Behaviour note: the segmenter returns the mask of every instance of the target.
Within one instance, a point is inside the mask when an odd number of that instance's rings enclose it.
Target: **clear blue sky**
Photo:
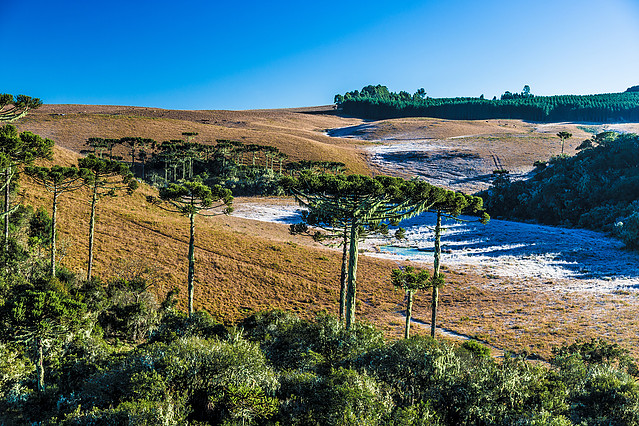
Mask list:
[[[505,91],[520,91],[526,83],[538,95],[617,92],[639,83],[639,0],[552,0],[322,1],[276,1],[111,0],[102,2],[87,0],[0,0],[0,31],[1,47],[0,93],[25,94],[42,98],[45,103],[111,104],[183,109],[244,109],[289,107],[331,104],[335,94],[362,88],[368,84],[384,84],[392,91],[425,89],[430,97],[499,95]]]

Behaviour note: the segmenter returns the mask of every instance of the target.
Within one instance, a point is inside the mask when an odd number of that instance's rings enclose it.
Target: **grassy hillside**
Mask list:
[[[280,307],[308,317],[319,311],[337,312],[340,253],[312,242],[311,238],[289,235],[287,226],[220,215],[214,218],[199,218],[196,233],[196,277],[195,308],[206,310],[221,320],[230,322],[252,311]],[[633,331],[639,324],[639,307],[632,292],[620,292],[612,294],[554,292],[552,283],[533,277],[523,280],[445,269],[447,284],[441,291],[440,320],[441,327],[486,341],[498,347],[550,356],[551,347],[591,336],[603,337],[630,347],[638,348],[639,340]],[[165,212],[146,203],[145,196],[155,193],[156,189],[143,185],[133,196],[102,200],[98,207],[99,222],[96,227],[95,273],[105,279],[118,274],[133,274],[143,266],[150,267],[149,276],[155,279],[154,289],[161,295],[175,287],[181,288],[180,307],[186,308],[186,292],[188,223],[185,218]],[[182,131],[192,130],[198,113],[148,110],[152,113],[191,117],[192,121],[162,118],[68,112],[63,117],[43,108],[19,123],[20,129],[28,129],[56,139],[55,163],[74,164],[78,153],[64,147],[79,149],[83,140],[102,128],[100,136],[122,137],[128,122],[136,135],[143,128],[152,128],[159,133],[147,135],[161,141],[162,137],[179,137]],[[353,151],[351,168],[365,164],[349,142],[324,136],[318,129],[363,124],[358,120],[283,111],[253,112],[211,112],[209,116],[220,120],[250,116],[254,135],[262,141],[282,140],[282,151],[290,153],[297,140],[293,134],[305,135],[303,145],[320,157],[325,150],[335,149],[343,162],[345,153]],[[393,290],[389,273],[398,263],[361,256],[358,277],[358,317],[375,323],[391,335],[400,336],[402,332],[403,293]],[[60,246],[67,247],[63,265],[82,275],[86,267],[89,206],[87,192],[78,192],[60,199],[59,215]],[[19,197],[22,202],[50,209],[50,195],[23,177]],[[413,316],[416,320],[427,322],[430,317],[428,293],[417,293]],[[118,107],[85,107],[97,111],[119,111]],[[202,135],[209,125],[194,128]],[[426,333],[428,328],[415,327],[416,333]],[[239,127],[238,132],[248,136],[249,130]],[[219,126],[230,133],[236,128]],[[229,136],[211,134],[212,138]]]
[[[198,132],[197,142],[215,144],[216,139],[236,140],[244,143],[275,146],[290,157],[291,161],[307,160],[318,161],[342,161],[353,173],[369,173],[365,159],[353,144],[341,139],[332,138],[324,134],[325,129],[361,124],[362,120],[346,118],[328,114],[319,114],[303,109],[293,110],[215,111],[179,111],[132,107],[68,105],[44,105],[15,124],[21,131],[27,130],[52,139],[59,145],[77,152],[87,148],[84,144],[89,137],[119,138],[128,136],[150,138],[160,142],[167,140],[183,138],[182,132]],[[331,112],[330,108],[319,108],[320,112]],[[122,147],[116,154],[126,155]]]

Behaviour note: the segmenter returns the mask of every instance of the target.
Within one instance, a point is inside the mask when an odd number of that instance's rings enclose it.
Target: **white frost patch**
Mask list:
[[[295,205],[272,205],[252,203],[243,203],[235,206],[232,216],[262,221],[289,224],[298,223],[302,221],[301,213],[303,209]]]
[[[458,222],[446,220],[444,225],[447,229],[442,236],[442,264],[455,270],[479,272],[491,276],[535,280],[557,280],[561,282],[561,289],[568,290],[607,292],[622,288],[639,288],[639,254],[623,250],[623,243],[600,233],[586,230],[561,228],[492,219],[486,226],[476,222]],[[397,244],[386,239],[369,239],[360,245],[367,255],[402,261],[406,259],[432,264],[433,256],[435,213],[425,213],[418,217],[402,222],[401,226],[406,229],[407,240]],[[295,205],[275,205],[246,203],[237,205],[233,215],[244,218],[289,224],[300,222],[302,209]],[[465,220],[474,221],[473,217],[461,217]]]

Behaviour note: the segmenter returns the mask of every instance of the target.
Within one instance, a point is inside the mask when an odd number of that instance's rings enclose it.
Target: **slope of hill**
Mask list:
[[[244,143],[275,146],[289,156],[291,160],[338,161],[345,163],[350,171],[357,173],[368,173],[368,168],[363,155],[353,144],[341,139],[331,138],[325,134],[326,129],[361,124],[362,120],[316,112],[331,112],[331,107],[321,107],[313,109],[231,111],[181,111],[136,107],[70,105],[44,105],[15,124],[21,130],[27,130],[52,139],[59,145],[77,152],[86,149],[85,142],[89,137],[109,138],[136,137],[150,138],[159,142],[183,138],[182,132],[198,132],[196,142],[214,144],[217,139],[237,140]],[[126,155],[122,147],[116,154]]]
[[[205,309],[221,320],[232,322],[251,311],[279,307],[309,316],[319,311],[337,312],[340,252],[313,243],[309,237],[289,236],[287,225],[267,223],[233,217],[219,216],[198,221],[196,232],[196,309]],[[629,347],[637,347],[638,339],[632,331],[639,310],[633,294],[570,294],[554,291],[550,283],[540,287],[536,278],[517,280],[479,272],[447,270],[447,283],[441,294],[440,316],[442,328],[481,339],[498,347],[550,356],[550,347],[588,336],[609,337]],[[167,114],[173,118],[132,115],[134,111],[146,109],[118,107],[48,106],[17,123],[22,130],[30,130],[56,139],[55,163],[75,164],[84,139],[92,136],[121,137],[130,132],[140,134],[147,129],[156,140],[179,137],[182,131],[199,131],[202,139],[254,137],[253,142],[270,140],[281,144],[280,149],[291,154],[300,142],[300,157],[307,152],[319,158],[334,149],[338,160],[352,159],[351,170],[366,169],[364,158],[356,146],[365,142],[327,137],[322,132],[328,128],[361,126],[363,121],[326,114],[310,114],[291,111],[193,112],[149,110],[148,114]],[[132,274],[147,266],[147,275],[155,280],[155,289],[161,295],[176,286],[181,289],[180,306],[185,307],[188,224],[185,218],[164,212],[146,203],[145,196],[155,193],[156,189],[143,185],[133,196],[101,200],[98,209],[99,221],[96,227],[95,272],[105,279],[118,274]],[[357,306],[359,318],[374,322],[393,335],[400,335],[402,327],[403,294],[394,290],[390,282],[390,272],[397,262],[361,256],[358,278],[360,291]],[[87,192],[78,192],[60,199],[59,226],[64,265],[82,275],[86,267],[89,206]],[[437,137],[452,137],[469,134],[517,131],[517,123],[442,122],[432,127]],[[419,121],[392,121],[371,124],[372,139],[393,137],[394,132],[419,133]],[[50,209],[50,195],[24,178],[21,183],[20,201]],[[428,322],[430,297],[418,293],[414,313],[416,320]],[[199,114],[235,125],[205,124],[197,121]],[[601,315],[614,310],[616,315],[602,322]],[[500,149],[508,149],[508,143],[502,143]]]

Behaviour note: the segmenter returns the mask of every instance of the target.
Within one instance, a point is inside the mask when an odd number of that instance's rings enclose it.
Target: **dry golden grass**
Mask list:
[[[159,142],[174,139],[183,139],[182,132],[199,132],[195,141],[206,144],[214,144],[217,139],[237,140],[246,144],[255,144],[275,146],[290,157],[291,161],[308,160],[340,161],[345,163],[350,171],[356,173],[369,173],[364,157],[355,144],[346,140],[326,136],[323,132],[329,128],[359,124],[363,120],[340,117],[333,115],[306,113],[295,110],[239,111],[174,111],[146,108],[70,105],[45,105],[28,115],[15,125],[22,131],[27,130],[51,139],[60,145],[77,152],[87,148],[84,144],[89,137],[114,138],[136,136],[151,138]],[[128,159],[125,148],[119,147],[114,153]]]
[[[255,310],[281,308],[309,317],[320,311],[337,312],[340,252],[317,244],[307,237],[288,235],[288,226],[219,215],[213,218],[198,218],[196,233],[196,277],[195,305],[229,324]],[[596,294],[553,292],[536,280],[516,280],[448,270],[446,286],[441,290],[439,324],[444,328],[480,339],[500,348],[532,352],[549,358],[552,346],[590,337],[602,337],[632,349],[636,356],[639,340],[635,332],[639,311],[636,293]],[[127,132],[158,139],[179,137],[182,131],[200,131],[200,139],[255,137],[250,142],[278,141],[283,152],[303,154],[302,147],[321,157],[334,148],[338,160],[344,161],[345,152],[354,152],[349,164],[353,171],[366,164],[349,143],[324,136],[316,130],[333,126],[359,124],[358,120],[285,111],[212,112],[170,112],[151,110],[142,118],[111,114],[120,107],[85,107],[104,115],[86,114],[71,111],[64,116],[51,116],[57,107],[46,106],[20,123],[20,129],[28,129],[56,140],[55,163],[75,164],[82,141],[90,136],[121,137]],[[186,307],[186,261],[189,225],[184,217],[165,212],[147,203],[144,196],[156,193],[154,189],[143,184],[134,195],[103,199],[99,205],[96,233],[95,274],[107,279],[117,273],[122,264],[139,262],[153,268],[158,279],[155,291],[161,296],[173,287],[181,288],[180,307]],[[401,338],[403,323],[397,316],[404,308],[402,292],[394,290],[390,282],[390,272],[398,263],[362,256],[358,273],[358,317],[376,324],[392,337]],[[61,197],[59,212],[59,233],[66,255],[61,263],[83,276],[86,266],[89,204],[86,190]],[[24,177],[21,183],[21,202],[50,209],[50,195]],[[430,318],[430,293],[418,293],[413,315],[416,319],[428,322]],[[466,134],[469,123],[456,123],[452,130],[438,129],[441,134]],[[198,123],[196,119],[200,113],[209,120],[215,124]],[[427,327],[413,327],[413,333],[427,334]],[[239,128],[221,126],[224,120],[235,123]],[[495,144],[506,150],[508,144],[503,140]],[[413,125],[417,120],[406,120],[405,129]],[[506,140],[512,140],[514,132],[508,130]],[[150,117],[154,114],[165,114],[171,117]],[[514,133],[525,136],[529,130]]]

